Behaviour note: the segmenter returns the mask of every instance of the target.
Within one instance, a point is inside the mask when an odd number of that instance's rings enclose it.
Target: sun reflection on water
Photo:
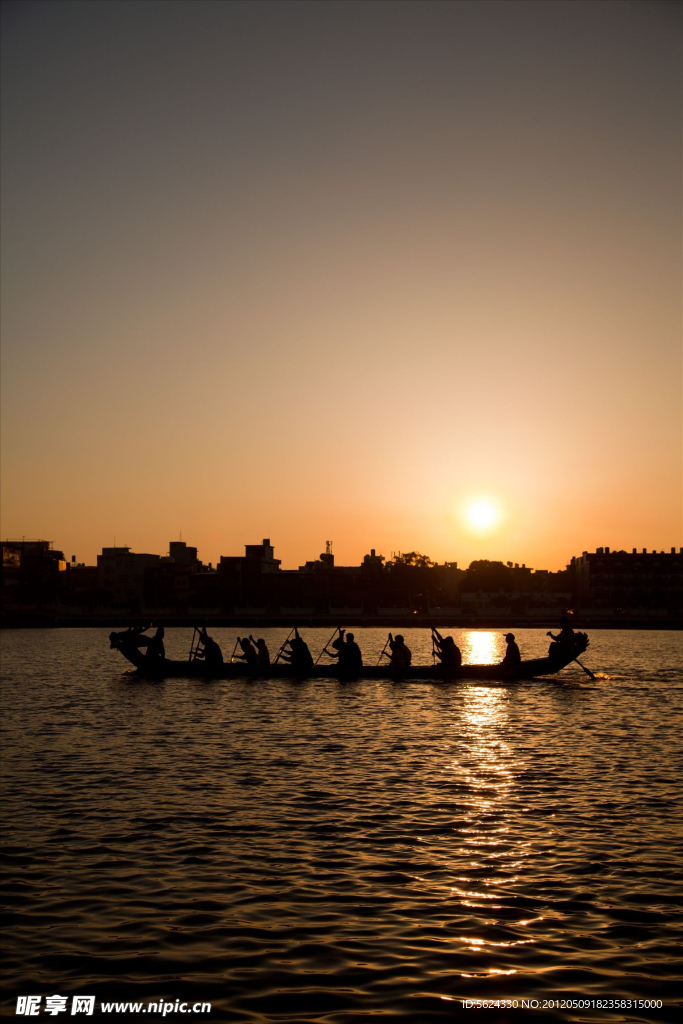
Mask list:
[[[505,705],[503,696],[501,691],[496,689],[485,689],[477,687],[472,687],[468,690],[465,700],[464,720],[473,730],[477,730],[476,736],[470,736],[478,744],[483,746],[490,745],[492,732],[499,729],[505,716]],[[479,734],[481,730],[485,731],[485,737]],[[498,746],[498,741],[494,739],[494,745]]]
[[[491,631],[471,631],[465,634],[463,641],[462,652],[464,664],[489,664],[496,663],[502,660],[503,650],[502,635]]]
[[[462,802],[467,811],[459,825],[457,852],[462,873],[451,878],[450,887],[451,898],[456,898],[465,913],[484,909],[494,919],[498,907],[516,887],[524,876],[524,861],[532,851],[529,843],[513,839],[513,821],[518,809],[517,780],[523,765],[514,748],[507,740],[509,692],[499,688],[468,687],[464,692],[460,720],[460,745],[449,766],[466,789]],[[501,938],[500,932],[487,937],[486,931],[477,929],[474,935],[460,934],[457,939],[469,956],[483,959],[480,969],[461,976],[507,975],[516,973],[508,961],[514,947],[534,946],[534,937]],[[484,663],[499,660],[499,637],[497,633],[474,631],[468,634],[464,652],[469,661]]]

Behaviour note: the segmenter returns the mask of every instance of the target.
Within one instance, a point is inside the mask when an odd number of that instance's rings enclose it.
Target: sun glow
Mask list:
[[[466,520],[470,528],[478,532],[486,532],[494,528],[498,523],[500,516],[498,511],[494,504],[487,500],[477,500],[472,502],[467,506],[466,513]]]

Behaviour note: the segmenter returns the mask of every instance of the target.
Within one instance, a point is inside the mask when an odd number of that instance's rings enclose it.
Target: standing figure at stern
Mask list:
[[[571,625],[568,615],[564,615],[559,619],[560,631],[556,636],[550,631],[546,632],[552,641],[549,647],[548,656],[555,661],[565,660],[566,656],[574,656],[576,645],[576,637]]]

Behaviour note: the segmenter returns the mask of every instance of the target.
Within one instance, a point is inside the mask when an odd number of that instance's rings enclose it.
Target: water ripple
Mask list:
[[[664,1010],[602,1011],[599,1020],[673,1020],[679,991],[683,906],[680,889],[680,740],[683,653],[680,633],[593,634],[590,664],[603,673],[596,683],[570,668],[555,682],[405,686],[386,681],[216,682],[177,679],[151,685],[125,674],[99,630],[5,632],[3,916],[7,1016],[18,994],[88,992],[106,1000],[200,999],[214,1003],[213,1019],[250,1022],[289,1020],[341,1024],[376,1014],[397,1022],[451,1021],[465,998],[578,998],[663,999]],[[464,652],[501,648],[497,634],[476,631],[460,638]],[[594,1019],[586,1011],[549,1009],[534,1014],[533,1021]],[[519,633],[525,652],[534,655],[546,641],[531,631]],[[379,653],[385,636],[365,630],[362,645]],[[429,660],[426,638],[410,636],[417,660]],[[177,657],[190,636],[180,630],[168,632]],[[226,629],[217,638],[229,649],[234,634]]]

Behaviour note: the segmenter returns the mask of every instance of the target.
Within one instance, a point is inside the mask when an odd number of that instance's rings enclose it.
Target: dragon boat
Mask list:
[[[138,630],[131,629],[110,635],[110,647],[119,651],[134,667],[141,677],[155,679],[175,677],[210,679],[293,679],[318,678],[417,681],[516,681],[554,676],[584,652],[590,643],[585,633],[575,633],[575,646],[573,652],[559,650],[555,655],[523,661],[513,670],[500,664],[464,664],[455,672],[446,672],[441,665],[414,665],[398,672],[388,664],[364,666],[352,676],[340,672],[338,664],[314,665],[305,673],[294,670],[289,663],[279,662],[256,668],[248,666],[243,662],[227,661],[221,664],[208,666],[201,660],[149,659],[143,647],[147,640]]]

